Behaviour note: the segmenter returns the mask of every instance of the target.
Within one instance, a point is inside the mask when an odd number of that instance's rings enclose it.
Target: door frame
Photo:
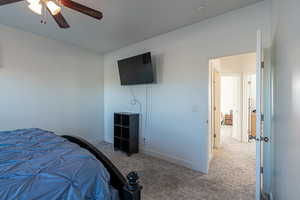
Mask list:
[[[219,58],[232,56],[251,53],[255,52],[253,51],[248,51],[246,52],[242,52],[233,54],[223,55],[225,56],[209,57],[207,58],[208,64],[208,77],[209,75],[208,82],[208,118],[207,123],[208,127],[207,148],[207,173],[209,172],[210,166],[210,161],[212,160],[213,156],[214,142],[213,133],[212,133],[214,125],[213,102],[213,79],[214,81],[213,74],[215,68],[218,71],[220,71],[220,66],[214,66],[212,63],[212,61],[217,59]],[[236,73],[221,73],[224,74],[238,74]]]
[[[213,123],[212,130],[214,134],[212,136],[212,143],[213,141],[212,147],[215,148],[220,148],[221,146],[221,117],[220,119],[221,113],[221,73],[217,70],[219,69],[213,69],[213,74],[212,93],[212,110],[213,116],[212,120],[214,121]]]
[[[274,107],[273,109],[274,101],[274,95],[272,90],[274,83],[274,72],[271,57],[271,53],[269,48],[263,48],[264,60],[265,64],[264,65],[264,98],[265,104],[264,109],[265,113],[264,130],[265,136],[269,137],[270,142],[264,146],[263,151],[265,155],[264,164],[265,168],[264,169],[263,191],[268,193],[271,191],[272,183],[272,171],[273,167],[272,162],[273,162],[272,157],[274,149],[272,142],[272,138],[273,124],[272,122],[274,114]],[[212,120],[212,99],[211,94],[212,96],[211,90],[212,86],[212,67],[210,61],[223,57],[231,56],[255,52],[255,48],[249,51],[235,52],[231,54],[227,54],[215,56],[207,56],[208,70],[208,77],[209,75],[208,84],[208,118],[207,122],[208,128],[207,135],[208,133],[207,142],[207,173],[209,172],[210,166],[210,162],[214,156],[213,153],[211,144],[212,126],[213,125]]]
[[[213,87],[214,73],[215,67],[213,64],[212,60],[214,60],[215,59],[210,59],[208,60],[209,68],[209,74],[208,95],[208,121],[207,119],[208,127],[208,170],[209,172],[210,161],[211,161],[213,157],[214,141],[213,133],[214,121],[214,114],[213,109],[214,101],[213,96],[214,98],[213,91]]]

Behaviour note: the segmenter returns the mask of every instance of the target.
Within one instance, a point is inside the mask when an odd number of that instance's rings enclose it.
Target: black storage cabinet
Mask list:
[[[124,152],[129,156],[130,156],[135,153],[138,153],[139,149],[139,114],[135,113],[114,113],[114,149],[116,150],[120,150]]]

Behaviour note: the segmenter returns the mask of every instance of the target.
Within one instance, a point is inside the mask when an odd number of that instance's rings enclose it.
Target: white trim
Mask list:
[[[208,173],[207,170],[204,170],[200,168],[200,166],[190,161],[185,160],[180,158],[166,155],[162,153],[151,150],[145,149],[140,149],[141,152],[147,155],[153,156],[153,157],[161,159],[177,165],[183,166],[193,170],[198,171],[204,173]]]
[[[164,160],[177,165],[183,166],[190,169],[207,174],[208,173],[207,169],[205,169],[199,165],[197,165],[197,162],[193,162],[176,157],[167,155],[159,152],[143,148],[140,147],[140,153],[144,153],[144,154],[152,156],[159,159]],[[94,142],[90,144],[94,145],[98,144],[101,142],[106,142],[104,141],[94,141]],[[113,144],[109,142],[108,142],[106,143]]]
[[[215,145],[215,141],[213,137],[213,133],[212,132],[214,124],[214,119],[213,121],[214,116],[212,110],[213,110],[212,105],[213,107],[213,99],[212,92],[213,86],[212,88],[213,76],[213,70],[214,68],[212,64],[211,59],[208,59],[209,76],[208,91],[208,127],[207,148],[208,157],[207,166],[207,170],[205,171],[208,171],[210,166],[210,163],[214,156],[213,148]]]
[[[193,162],[176,157],[167,155],[156,151],[143,148],[140,147],[140,153],[141,153],[152,156],[159,159],[178,165],[183,166],[190,169],[207,174],[208,172],[208,170],[204,168],[197,164],[197,162]],[[93,145],[98,144],[101,142],[106,142],[104,141],[100,141],[92,143]],[[109,142],[108,142],[106,143],[113,144]]]

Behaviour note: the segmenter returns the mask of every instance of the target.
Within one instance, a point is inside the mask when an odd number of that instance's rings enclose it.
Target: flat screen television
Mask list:
[[[148,84],[155,83],[155,74],[151,58],[151,53],[150,52],[121,60],[118,61],[119,74],[120,76],[121,85],[129,85]]]

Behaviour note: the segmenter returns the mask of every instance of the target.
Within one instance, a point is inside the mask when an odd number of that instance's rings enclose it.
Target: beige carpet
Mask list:
[[[125,176],[129,171],[138,171],[141,183],[144,188],[142,194],[142,200],[255,200],[255,144],[241,144],[229,138],[225,143],[221,149],[215,151],[214,158],[211,163],[210,171],[208,175],[203,174],[147,155],[141,154],[136,154],[129,157],[120,152],[114,152],[111,144],[105,143],[100,143],[97,147],[106,154]]]

